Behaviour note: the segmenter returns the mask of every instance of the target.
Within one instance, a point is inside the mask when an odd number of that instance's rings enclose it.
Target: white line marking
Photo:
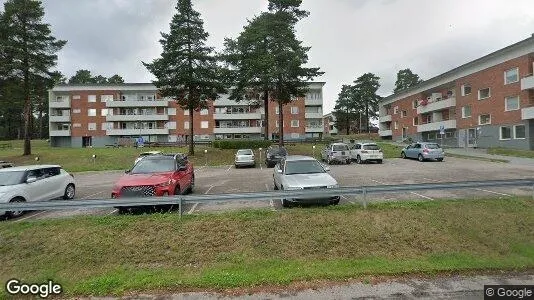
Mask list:
[[[423,179],[435,182],[439,182],[441,181],[429,178],[423,177]]]
[[[429,200],[434,200],[433,198],[423,195],[413,192],[410,192],[410,193],[421,197]]]
[[[386,183],[382,182],[376,180],[370,179],[372,181],[380,184],[384,184]]]
[[[195,202],[197,203],[194,203],[193,207],[189,210],[187,214],[192,214],[197,206],[198,206],[199,202]]]
[[[206,194],[208,194],[210,190],[215,186],[213,185],[211,185],[205,193]]]
[[[274,201],[271,199],[269,202],[269,204],[271,208],[271,210],[275,211],[276,210],[274,206]]]
[[[42,214],[48,212],[46,211],[41,211],[36,213],[32,215],[30,215],[16,220],[13,222],[19,222],[24,220],[29,219]]]
[[[232,167],[232,165],[230,165],[226,171],[229,171]]]
[[[88,199],[99,194],[104,193],[104,191],[102,191],[86,196],[85,196],[80,199]]]
[[[111,215],[117,212],[118,210],[119,209],[114,209],[114,210],[107,214],[107,216]]]
[[[477,188],[473,188],[476,190],[482,191],[486,192],[500,195],[505,196],[506,196],[510,197],[511,195],[503,193],[496,192],[488,190]]]
[[[260,169],[263,170],[263,168],[261,164],[260,165]]]
[[[349,203],[354,204],[355,204],[355,202],[350,200],[348,199],[350,198],[348,198],[343,195],[341,195],[341,197],[349,202]]]
[[[269,191],[270,189],[267,183],[265,183],[266,190]]]

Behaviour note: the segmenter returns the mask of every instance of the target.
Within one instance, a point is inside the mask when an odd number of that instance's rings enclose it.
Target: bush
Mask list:
[[[213,147],[215,148],[226,149],[250,149],[265,148],[269,147],[272,143],[272,141],[264,140],[218,140],[213,142]]]

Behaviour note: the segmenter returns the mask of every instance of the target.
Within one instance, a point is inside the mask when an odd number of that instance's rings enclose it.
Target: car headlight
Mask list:
[[[301,190],[304,188],[302,187],[284,187],[285,190]]]
[[[162,183],[161,183],[155,186],[162,187],[166,187],[171,185],[175,182],[171,179],[167,180],[166,182]]]
[[[339,184],[335,184],[333,185],[328,185],[327,188],[339,188]]]

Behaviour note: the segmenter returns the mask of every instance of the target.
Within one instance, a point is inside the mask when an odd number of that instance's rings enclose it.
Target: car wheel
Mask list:
[[[360,155],[358,155],[356,160],[357,164],[362,164],[362,161]]]
[[[193,193],[195,182],[195,176],[193,175],[191,179],[190,188],[189,186],[188,193]]]
[[[332,164],[332,159],[331,161],[330,157],[327,157],[327,164],[330,165]]]
[[[234,165],[235,169],[238,169],[239,168],[238,165]]]
[[[383,160],[377,160],[378,164],[382,164],[383,162]]]
[[[118,214],[128,214],[130,212],[130,208],[128,207],[118,207],[117,210],[118,210]]]
[[[64,200],[70,200],[74,198],[75,194],[75,188],[74,184],[68,184],[65,190],[63,197]]]
[[[24,211],[20,210],[22,211],[7,211],[6,214],[8,218],[16,218],[22,216],[24,213]],[[19,202],[25,202],[24,198],[18,197],[11,200],[10,199],[10,203]]]
[[[445,160],[442,158],[437,158],[437,161],[441,162]]]
[[[418,156],[418,160],[419,162],[423,162],[424,161],[424,157],[420,154]]]
[[[289,208],[290,206],[289,200],[288,202],[286,199],[281,199],[281,201],[282,207]]]
[[[346,162],[347,165],[351,164],[351,160],[349,159],[347,159]]]
[[[401,158],[406,159],[407,158],[404,152],[401,152]]]
[[[273,179],[274,190],[279,190],[275,182],[274,181]]]

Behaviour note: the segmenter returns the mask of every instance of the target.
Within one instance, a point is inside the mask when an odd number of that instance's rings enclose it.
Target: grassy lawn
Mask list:
[[[36,164],[35,158],[39,156],[39,163],[48,164],[58,164],[63,166],[67,170],[71,172],[96,171],[107,170],[124,170],[130,168],[133,162],[140,152],[152,150],[157,150],[170,153],[177,152],[188,153],[187,147],[129,148],[56,148],[50,147],[46,141],[40,140],[34,140],[32,143],[32,156],[22,156],[22,141],[11,141],[13,149],[0,149],[0,160],[10,161],[17,165]],[[195,146],[195,156],[190,156],[190,160],[197,166],[208,164],[212,166],[217,165],[229,165],[233,164],[235,153],[236,150],[226,149],[218,149],[205,146]],[[290,154],[313,155],[319,159],[321,150],[324,148],[324,144],[316,144],[315,153],[312,147],[312,143],[287,143],[286,146]],[[387,144],[378,143],[384,149],[385,158],[399,157],[400,148]],[[257,159],[259,160],[259,150],[255,149]],[[92,155],[96,155],[96,159],[93,163]],[[262,160],[264,160],[264,154],[262,154]]]
[[[489,149],[488,150],[488,154],[502,155],[507,156],[523,157],[530,158],[534,158],[534,151],[530,150],[518,150],[514,149],[498,148],[491,148]]]
[[[14,223],[0,222],[0,283],[18,277],[26,282],[42,282],[51,279],[62,284],[67,295],[118,295],[134,291],[181,291],[196,288],[225,288],[280,284],[284,285],[294,281],[339,280],[350,278],[365,278],[372,275],[427,274],[481,270],[527,270],[534,267],[534,201],[526,198],[389,203],[369,205],[366,210],[357,205],[292,209],[280,211],[258,210],[184,216],[180,221],[176,214],[128,216],[104,216]]]

